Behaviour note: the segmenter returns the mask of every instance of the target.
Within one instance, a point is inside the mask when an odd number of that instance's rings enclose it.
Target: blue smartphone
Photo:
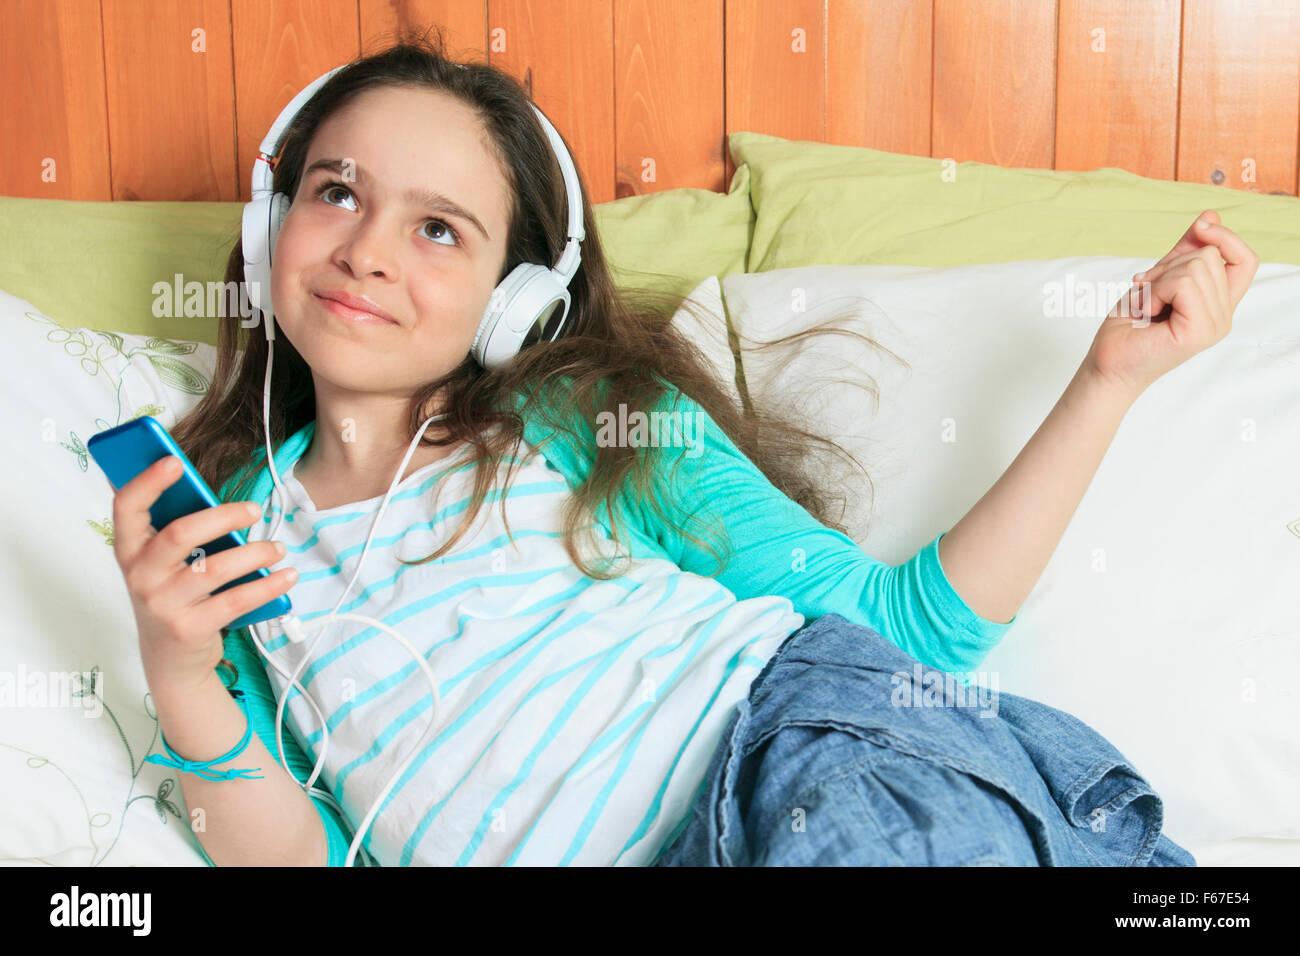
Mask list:
[[[94,435],[87,440],[87,448],[115,490],[119,490],[152,464],[168,456],[176,456],[183,464],[183,474],[163,492],[150,508],[151,524],[157,532],[179,517],[221,504],[209,487],[164,427],[152,416],[143,416]],[[233,631],[257,622],[280,617],[293,609],[287,596],[282,594],[225,626]],[[237,529],[222,535],[186,558],[188,564],[200,553],[211,555],[227,549],[245,545],[248,539]],[[216,589],[213,594],[270,576],[265,567],[259,568]]]

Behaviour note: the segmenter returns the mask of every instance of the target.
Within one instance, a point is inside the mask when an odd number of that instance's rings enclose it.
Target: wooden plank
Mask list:
[[[487,0],[359,0],[359,14],[363,53],[369,55],[393,45],[399,31],[409,30],[420,32],[434,26],[443,28],[448,57],[458,62],[486,62]]]
[[[617,198],[685,187],[726,192],[726,144],[724,131],[723,16],[722,0],[704,0],[692,4],[686,17],[678,0],[616,0],[614,7],[615,121],[615,193]]]
[[[1086,170],[1116,166],[1150,178],[1173,179],[1175,174],[1181,14],[1181,0],[1154,0],[1140,4],[1117,4],[1110,0],[1060,0],[1058,31],[1059,60],[1055,138],[1055,169]]]
[[[0,79],[3,83],[5,134],[0,140],[0,178],[5,196],[103,201],[111,198],[111,172],[99,0],[7,0],[0,4]]]
[[[932,156],[1015,167],[1052,168],[1055,132],[1056,4],[1042,0],[934,0],[934,83]]]
[[[1298,135],[1300,121],[1300,0],[1280,0],[1244,6],[1230,0],[1202,0],[1185,5],[1182,44],[1182,67],[1177,172],[1179,181],[1217,184],[1253,192],[1296,194]]]
[[[491,64],[515,77],[565,140],[593,205],[615,198],[614,171],[613,9],[610,0],[573,0],[560,4],[537,0],[490,0],[488,10],[488,53]]]
[[[282,109],[306,85],[330,69],[355,59],[360,53],[357,0],[282,0],[270,5],[261,0],[232,0],[232,9],[239,199],[246,202],[251,198],[251,171],[258,147]]]
[[[8,0],[0,5],[0,75],[24,95],[8,97],[0,166],[6,195],[69,199],[246,200],[255,148],[287,99],[326,69],[389,46],[402,29],[444,28],[453,59],[490,61],[518,77],[569,140],[593,202],[684,186],[725,191],[734,172],[725,144],[730,130],[747,129],[783,137],[1017,166],[1070,169],[1118,166],[1142,175],[1294,195],[1300,187],[1300,0],[1271,0],[1246,6],[1227,0],[1163,0],[1137,4],[1111,0],[691,0],[346,0],[101,0],[55,0]]]
[[[113,200],[204,201],[236,201],[239,195],[236,164],[234,104],[232,100],[233,64],[229,0],[117,0],[105,3],[103,43],[111,151]]]
[[[726,132],[745,130],[795,140],[825,142],[826,132],[825,6],[822,0],[783,0],[777,4],[760,0],[727,0],[725,9]],[[727,181],[735,170],[728,154]]]
[[[826,143],[859,146],[911,155],[930,156],[931,140],[933,0],[829,0],[827,15]]]

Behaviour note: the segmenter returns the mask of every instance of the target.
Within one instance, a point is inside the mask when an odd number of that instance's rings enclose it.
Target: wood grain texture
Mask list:
[[[108,120],[111,135],[112,200],[235,201],[239,198],[236,158],[230,6],[227,0],[104,0],[103,41]]]
[[[1140,4],[1117,5],[1109,0],[1060,0],[1058,23],[1058,76],[1055,169],[1085,170],[1116,166],[1149,178],[1175,179],[1180,63],[1181,0],[1154,0]]]
[[[726,131],[745,130],[791,139],[824,142],[826,130],[826,89],[825,4],[820,0],[784,0],[778,4],[761,0],[727,0],[725,7]],[[727,179],[735,170],[728,155]]]
[[[1014,167],[1053,168],[1056,74],[1056,4],[1042,0],[934,0],[934,66],[931,156]]]
[[[542,0],[491,0],[488,9],[488,62],[517,78],[565,141],[593,204],[614,199],[614,127],[613,6],[610,0],[569,0],[563,4]]]
[[[3,100],[4,136],[0,136],[0,178],[5,195],[72,200],[105,200],[111,198],[112,177],[100,5],[98,0],[12,0],[0,4],[0,77],[5,93]]]
[[[657,192],[668,181],[677,186],[725,192],[728,184],[723,49],[723,0],[701,0],[685,10],[674,0],[616,0],[614,7],[614,85],[615,198]]]
[[[915,155],[930,156],[933,64],[933,0],[845,0],[829,4],[827,28],[827,97],[826,142]]]
[[[279,0],[271,5],[261,0],[231,0],[233,35],[237,148],[239,175],[239,201],[251,199],[251,169],[260,144],[282,109],[302,88],[332,68],[358,57],[360,49],[357,0]]]
[[[1266,3],[1248,3],[1231,0],[1198,0],[1184,5],[1183,44],[1177,180],[1216,184],[1257,192],[1294,194],[1297,176],[1297,132],[1300,128],[1300,0],[1272,0]]]
[[[7,81],[0,172],[4,195],[67,199],[247,201],[255,149],[291,96],[329,69],[386,47],[402,32],[441,26],[452,58],[493,64],[519,79],[569,144],[592,203],[684,187],[725,191],[734,173],[726,139],[733,130],[1014,167],[1077,169],[1119,167],[1141,175],[1264,193],[1300,194],[1300,0],[698,0],[3,0],[0,4],[0,77]]]
[[[400,31],[422,32],[436,26],[442,28],[448,56],[460,62],[487,63],[487,0],[359,0],[359,17],[363,55],[371,55],[388,47]]]

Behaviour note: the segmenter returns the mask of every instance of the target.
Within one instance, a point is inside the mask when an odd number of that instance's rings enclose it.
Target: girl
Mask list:
[[[615,288],[583,188],[584,239],[567,322],[553,342],[547,328],[502,369],[475,364],[469,350],[496,284],[520,262],[552,265],[565,243],[566,191],[553,153],[523,88],[491,66],[449,62],[437,43],[411,39],[342,69],[305,104],[289,127],[275,171],[275,190],[293,198],[275,247],[272,287],[280,348],[270,385],[270,435],[287,499],[272,491],[263,449],[264,334],[223,323],[214,384],[173,435],[225,504],[182,518],[151,539],[146,509],[180,473],[163,460],[117,494],[118,553],[135,606],[147,679],[170,753],[189,805],[206,811],[200,841],[210,864],[343,865],[360,817],[400,769],[362,844],[379,865],[1195,864],[1161,832],[1161,801],[1113,747],[1077,719],[1037,703],[976,687],[968,704],[950,675],[972,669],[1012,624],[978,616],[955,591],[939,562],[939,537],[898,568],[868,557],[831,521],[797,450],[820,439],[758,409],[738,409],[688,340],[664,321],[673,311]],[[329,738],[309,705],[228,621],[288,590],[303,621],[328,613],[354,570],[370,530],[376,550],[344,606],[399,628],[437,676],[437,708],[416,662],[380,630],[344,620],[328,624],[323,640],[298,645],[275,633],[264,647],[321,707]],[[610,441],[609,414],[676,412],[680,442]],[[251,522],[258,515],[246,546],[211,556],[204,575],[185,574],[184,557],[202,543]],[[290,568],[215,596],[212,589],[283,558]],[[300,782],[317,759],[342,815]],[[287,697],[292,738],[278,744],[276,700]],[[398,470],[402,475],[380,528],[374,514]],[[263,539],[282,515],[287,555]],[[225,278],[243,281],[243,248],[235,246]]]

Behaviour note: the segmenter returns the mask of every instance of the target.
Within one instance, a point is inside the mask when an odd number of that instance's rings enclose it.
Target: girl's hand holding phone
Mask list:
[[[259,568],[269,566],[284,558],[283,544],[257,541],[186,561],[198,548],[228,532],[248,528],[262,512],[249,502],[231,502],[197,511],[170,522],[161,532],[153,531],[149,510],[163,492],[182,476],[182,467],[175,455],[160,459],[121,488],[113,497],[114,551],[129,591],[138,627],[142,659],[150,686],[156,693],[163,685],[173,690],[197,687],[209,679],[223,655],[222,628],[287,591],[297,578],[291,567],[214,595],[214,590]]]

